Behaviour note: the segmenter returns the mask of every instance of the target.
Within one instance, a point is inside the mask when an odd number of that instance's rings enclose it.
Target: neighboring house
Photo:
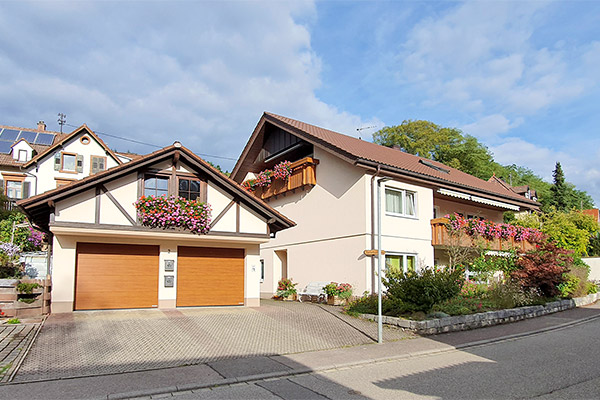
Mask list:
[[[37,130],[5,126],[0,126],[0,187],[11,200],[24,199],[71,182],[129,161],[134,158],[127,154],[119,155],[115,153],[85,125],[81,126],[69,134],[47,131],[44,123],[40,120]]]
[[[600,223],[600,214],[599,209],[595,208],[597,209],[590,209],[582,210],[583,213],[587,215],[589,215],[593,217],[595,221]]]
[[[512,188],[516,193],[525,197],[528,199],[533,199],[531,200],[537,201],[537,192],[533,189],[532,189],[527,185],[523,185],[521,186],[517,186]]]
[[[456,212],[468,217],[478,217],[502,223],[504,211],[536,210],[540,204],[515,193],[509,185],[494,176],[488,182],[439,163],[271,113],[264,113],[231,173],[231,178],[240,183],[284,160],[292,161],[293,174],[284,185],[276,181],[270,188],[255,191],[255,195],[264,199],[274,208],[295,221],[298,226],[283,232],[260,248],[265,270],[261,290],[263,297],[274,294],[279,278],[290,277],[302,287],[312,281],[350,282],[358,295],[366,291],[374,292],[375,285],[376,257],[364,255],[364,251],[376,249],[376,189],[378,179],[390,179],[381,184],[383,245],[387,264],[406,270],[448,262],[442,243],[432,243],[432,219]]]
[[[52,236],[52,312],[70,312],[74,310],[138,308],[220,305],[259,306],[260,259],[258,247],[279,231],[295,224],[247,191],[177,142],[171,146],[41,194],[18,202],[31,221]],[[190,199],[200,198],[212,206],[212,222],[208,234],[194,234],[184,230],[152,228],[140,225],[134,204],[140,196],[178,195]]]

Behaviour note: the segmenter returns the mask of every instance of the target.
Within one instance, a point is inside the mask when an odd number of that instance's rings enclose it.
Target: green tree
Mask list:
[[[596,222],[592,216],[584,214],[577,210],[572,210],[568,212],[554,210],[548,213],[536,213],[520,216],[516,219],[515,223],[522,226],[539,229],[548,236],[549,240],[555,243],[558,247],[569,250],[573,250],[575,255],[580,256],[587,255],[590,239],[600,232],[600,225]]]
[[[557,162],[554,169],[553,174],[553,184],[550,190],[551,190],[552,197],[550,203],[550,205],[554,206],[557,210],[562,211],[567,210],[567,201],[568,197],[564,174],[561,166],[560,162]]]
[[[383,128],[372,135],[375,143],[390,147],[397,146],[401,150],[408,153],[435,160],[483,179],[488,179],[493,174],[495,166],[500,166],[495,163],[489,150],[474,137],[469,135],[464,135],[459,129],[442,127],[429,121],[417,120],[405,120],[400,125]]]

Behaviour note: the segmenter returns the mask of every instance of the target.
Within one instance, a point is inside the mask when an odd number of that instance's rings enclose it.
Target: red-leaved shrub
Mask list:
[[[572,256],[573,251],[560,248],[553,243],[546,242],[537,245],[536,249],[531,251],[520,257],[516,262],[518,269],[511,273],[511,278],[517,282],[525,289],[538,289],[543,296],[551,297],[559,294],[557,286],[564,281],[563,273],[568,272],[573,262]]]

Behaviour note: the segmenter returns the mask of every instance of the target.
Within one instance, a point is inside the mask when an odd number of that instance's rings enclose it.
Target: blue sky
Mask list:
[[[33,127],[40,118],[57,131],[56,113],[64,112],[70,125],[86,123],[94,130],[164,147],[178,140],[200,154],[218,155],[226,158],[205,157],[230,169],[263,111],[270,111],[356,136],[358,127],[396,125],[407,119],[425,119],[472,134],[489,147],[498,162],[524,165],[550,181],[555,161],[561,161],[568,180],[590,193],[600,206],[600,1],[543,2],[497,2],[303,1],[167,2],[159,1],[111,2],[20,2],[0,1],[0,124]],[[147,153],[156,148],[103,136],[111,148]],[[361,131],[362,139],[369,139],[373,129]]]

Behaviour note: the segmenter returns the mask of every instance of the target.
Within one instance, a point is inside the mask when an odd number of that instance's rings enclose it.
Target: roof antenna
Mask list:
[[[362,130],[371,129],[378,127],[376,126],[366,126],[368,127],[364,127],[356,128],[357,132],[360,134]],[[359,135],[359,140],[363,140],[362,139]]]
[[[66,123],[66,115],[63,113],[58,113],[58,124],[60,125],[60,129],[61,135],[63,132],[63,125],[67,124]]]

